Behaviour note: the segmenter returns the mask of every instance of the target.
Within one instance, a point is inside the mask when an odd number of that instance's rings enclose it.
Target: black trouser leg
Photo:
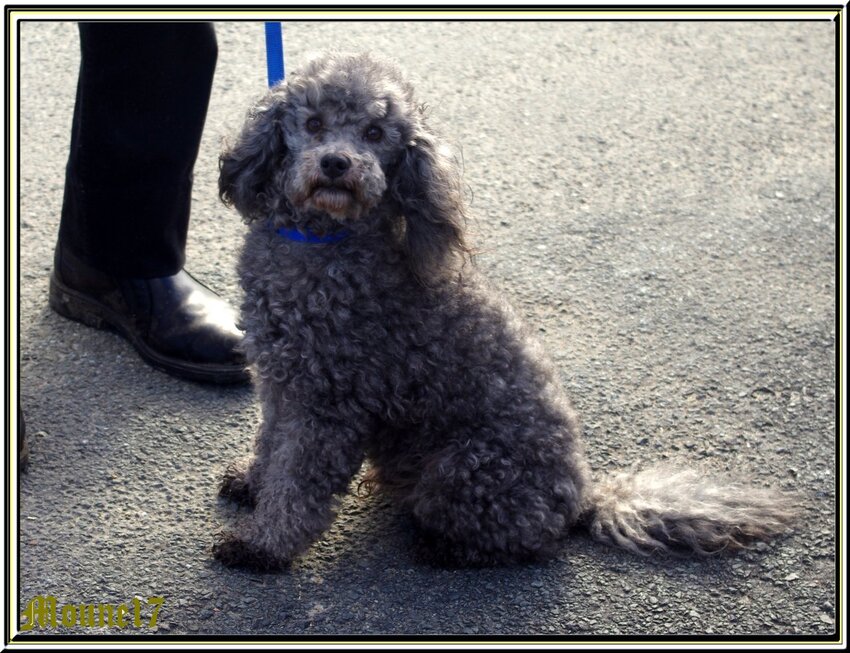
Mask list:
[[[124,277],[160,277],[174,274],[182,268],[190,208],[192,176],[208,104],[217,55],[217,46],[213,25],[205,23],[81,23],[80,32],[82,53],[59,238],[61,244],[88,264],[104,272]]]

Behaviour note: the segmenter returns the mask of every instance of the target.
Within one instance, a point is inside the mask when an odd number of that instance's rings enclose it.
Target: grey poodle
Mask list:
[[[228,469],[220,493],[254,509],[236,531],[222,535],[212,551],[226,565],[268,570],[280,568],[305,551],[331,524],[337,504],[366,458],[370,462],[367,483],[388,492],[412,518],[424,549],[436,564],[480,566],[539,561],[554,555],[574,524],[582,523],[596,539],[645,555],[657,551],[693,551],[702,554],[735,549],[786,530],[794,510],[781,494],[732,481],[711,482],[690,471],[647,470],[594,481],[584,457],[579,424],[545,356],[507,306],[476,275],[464,233],[465,217],[458,166],[430,131],[412,88],[394,67],[367,55],[329,55],[315,60],[270,91],[251,112],[238,141],[221,156],[220,194],[249,224],[239,269],[245,294],[242,312],[245,351],[253,368],[263,419],[249,464]]]

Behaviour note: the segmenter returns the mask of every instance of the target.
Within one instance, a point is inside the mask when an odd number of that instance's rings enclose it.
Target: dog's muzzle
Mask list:
[[[356,199],[355,195],[352,189],[343,184],[326,184],[318,183],[313,189],[310,195],[310,202],[314,207],[325,211],[331,214],[342,214],[353,205]]]
[[[288,196],[295,206],[324,212],[340,221],[356,220],[361,217],[378,203],[386,187],[386,182],[377,162],[365,156],[339,148],[328,148],[321,152],[312,152],[305,155],[297,169],[301,172],[292,179],[287,188]]]

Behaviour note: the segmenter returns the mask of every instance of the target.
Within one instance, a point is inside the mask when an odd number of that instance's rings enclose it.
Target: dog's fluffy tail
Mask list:
[[[745,548],[755,541],[768,539],[788,529],[796,513],[795,502],[784,494],[731,481],[712,481],[696,472],[656,468],[638,472],[629,472],[603,479],[593,487],[590,507],[583,516],[594,539],[626,549],[641,555],[649,555],[655,552],[711,554]]]

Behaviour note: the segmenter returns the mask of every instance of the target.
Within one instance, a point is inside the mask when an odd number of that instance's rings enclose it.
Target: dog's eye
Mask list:
[[[383,137],[383,131],[380,127],[374,126],[370,126],[365,130],[364,135],[365,140],[372,142],[379,142]]]
[[[308,119],[305,125],[307,132],[313,134],[320,132],[323,126],[321,119],[317,117],[313,117]]]

